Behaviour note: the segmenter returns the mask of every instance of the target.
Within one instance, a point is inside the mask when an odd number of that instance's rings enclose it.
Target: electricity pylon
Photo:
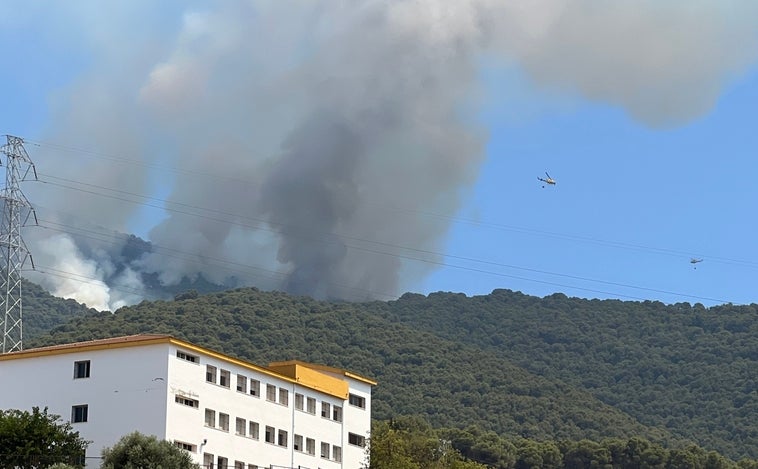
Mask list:
[[[0,229],[0,266],[2,277],[2,286],[0,290],[0,312],[3,316],[0,325],[3,333],[2,353],[23,350],[21,277],[20,273],[28,257],[33,265],[33,260],[21,236],[21,229],[32,215],[35,222],[38,222],[33,208],[20,189],[19,183],[26,180],[30,173],[37,179],[36,169],[24,147],[22,138],[7,135],[7,142],[0,150],[5,154],[6,178],[6,185],[0,192],[0,202],[3,206],[2,221]]]

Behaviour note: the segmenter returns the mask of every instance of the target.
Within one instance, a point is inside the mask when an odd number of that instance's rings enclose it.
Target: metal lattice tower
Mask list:
[[[31,260],[31,256],[21,236],[21,229],[32,215],[36,224],[36,215],[33,208],[20,189],[19,183],[27,179],[30,173],[37,179],[36,170],[24,147],[22,138],[7,135],[7,143],[0,148],[5,157],[6,175],[6,185],[0,192],[0,202],[2,206],[2,221],[0,227],[0,273],[2,277],[2,287],[0,291],[0,312],[3,316],[0,325],[3,333],[2,346],[2,353],[23,350],[21,277],[20,273],[27,259]]]

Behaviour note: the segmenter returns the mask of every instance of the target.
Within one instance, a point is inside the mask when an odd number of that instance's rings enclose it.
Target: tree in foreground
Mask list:
[[[427,423],[415,418],[402,417],[392,421],[375,422],[372,426],[372,431],[368,448],[370,463],[367,469],[484,469],[486,466],[467,460],[456,450],[451,445],[450,441],[440,437]]]
[[[60,416],[53,414],[48,414],[47,408],[41,411],[38,407],[34,407],[31,412],[12,409],[8,410],[0,410],[0,467],[7,467],[23,469],[45,469],[57,463],[71,464],[75,467],[82,467],[85,453],[88,442],[79,437],[79,433],[73,430],[70,423],[60,421]]]
[[[136,431],[123,437],[112,447],[103,449],[102,454],[103,459],[101,468],[106,469],[199,469],[198,465],[192,461],[190,454],[171,443],[164,440],[160,440],[154,436],[147,436]]]

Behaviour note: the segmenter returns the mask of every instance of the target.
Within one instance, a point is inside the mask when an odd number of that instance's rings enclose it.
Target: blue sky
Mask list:
[[[579,100],[557,108],[526,112],[530,117],[523,121],[493,110],[487,117],[490,136],[487,160],[473,193],[459,217],[476,223],[457,223],[448,242],[448,252],[471,258],[492,260],[504,266],[449,261],[453,264],[475,265],[482,270],[504,275],[480,274],[445,267],[426,280],[424,291],[447,290],[481,294],[503,287],[543,296],[557,291],[580,297],[653,299],[668,303],[684,301],[709,305],[722,302],[755,303],[755,283],[758,272],[758,246],[755,242],[757,187],[752,183],[758,143],[752,117],[758,97],[758,69],[754,68],[728,85],[714,109],[690,122],[668,128],[652,128],[630,118],[622,109]],[[536,178],[548,170],[559,184],[543,189]],[[704,258],[695,270],[689,262],[691,257]],[[616,284],[580,280],[568,276],[582,277]]]
[[[580,76],[574,86],[554,82],[526,56],[521,63],[512,57],[496,66],[482,60],[475,75],[476,105],[464,103],[484,138],[485,156],[468,167],[474,181],[450,188],[460,198],[449,212],[410,201],[398,209],[414,211],[417,217],[450,221],[429,245],[417,245],[392,238],[388,243],[435,254],[437,259],[420,274],[400,284],[401,291],[485,293],[500,287],[540,296],[561,292],[571,296],[712,304],[756,302],[755,284],[758,273],[755,206],[758,141],[753,118],[758,97],[758,67],[753,49],[718,85],[716,102],[673,122],[658,123],[631,115],[637,107],[632,98],[595,93]],[[216,59],[214,47],[227,46],[223,41],[209,45],[192,41],[224,18],[222,13],[198,20],[191,14],[195,4],[165,3],[158,12],[147,3],[121,4],[117,13],[99,9],[91,13],[87,2],[76,2],[71,10],[58,3],[54,9],[34,2],[24,9],[8,2],[0,6],[0,40],[5,54],[0,83],[4,98],[0,118],[0,133],[91,151],[106,166],[105,156],[124,155],[151,165],[142,182],[113,188],[186,204],[200,204],[172,186],[184,168],[202,168],[166,154],[179,154],[195,144],[194,138],[181,139],[205,125],[194,111],[178,117],[140,109],[141,101],[161,66],[191,63],[192,54]],[[42,174],[65,168],[85,183],[112,186],[94,170],[89,179],[87,154],[73,150],[57,154],[32,145],[27,148]],[[87,103],[82,113],[94,110],[133,126],[112,139],[135,137],[134,147],[123,150],[95,140],[93,123],[76,125],[78,100]],[[111,229],[128,229],[146,237],[168,215],[143,204],[121,221],[100,219],[92,209],[82,220]],[[111,108],[83,95],[104,83],[119,91]],[[271,117],[273,130],[288,126],[287,115],[297,115],[297,105]],[[665,100],[658,89],[648,95],[643,85],[635,90],[643,101]],[[547,171],[559,184],[543,188],[538,180]],[[362,242],[387,243],[378,232],[374,240],[356,228]],[[105,279],[107,269],[94,262],[90,275]],[[286,58],[269,63],[286,71],[293,64]],[[213,70],[215,80],[233,88],[222,71]],[[295,44],[296,55],[312,53],[303,44]],[[297,20],[287,20],[281,30],[296,29]],[[277,148],[282,143],[273,138],[262,148]],[[263,264],[272,265],[276,254],[267,253]],[[162,163],[176,170],[168,175],[160,170]],[[264,49],[257,63],[268,64]],[[218,134],[234,137],[233,127]],[[269,239],[255,239],[255,243],[266,247]],[[97,304],[112,308],[112,299]],[[261,7],[253,16],[266,17]],[[704,259],[694,267],[692,257]],[[47,287],[63,296],[51,283]],[[643,114],[652,108],[645,102]]]

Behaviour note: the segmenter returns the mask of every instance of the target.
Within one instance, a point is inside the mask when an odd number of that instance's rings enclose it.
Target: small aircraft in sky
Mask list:
[[[538,180],[546,184],[551,185],[556,185],[557,182],[546,172],[545,173],[547,177],[546,179],[539,177],[537,177]],[[545,186],[546,185],[541,186],[544,188]]]
[[[701,262],[704,260],[701,258],[691,258],[690,261],[690,263],[694,265],[693,266],[696,270],[696,264]]]

